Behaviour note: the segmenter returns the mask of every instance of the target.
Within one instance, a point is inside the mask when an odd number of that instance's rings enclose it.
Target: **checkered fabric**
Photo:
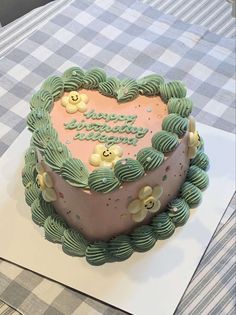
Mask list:
[[[29,12],[25,15],[12,22],[1,28],[0,24],[0,60],[8,52],[15,48],[18,44],[28,37],[36,30],[41,27],[51,18],[57,14],[61,10],[73,1],[71,0],[55,0],[43,6],[35,9]]]
[[[28,112],[28,102],[33,92],[37,90],[45,78],[53,74],[60,74],[70,66],[77,65],[85,69],[96,66],[104,68],[111,75],[121,77],[139,77],[155,71],[170,80],[180,79],[188,86],[188,92],[195,104],[194,115],[198,121],[231,132],[235,132],[234,117],[234,40],[222,38],[208,31],[204,28],[186,24],[173,17],[164,15],[160,12],[144,4],[128,0],[101,0],[95,1],[81,0],[75,1],[54,17],[43,27],[37,31],[4,57],[0,63],[0,154],[4,153],[12,142],[25,127],[25,118]],[[81,294],[2,260],[0,267],[0,298],[16,308],[24,314],[49,314],[79,314],[125,314]],[[175,314],[224,314],[224,308],[232,309],[232,259],[224,261],[225,256],[232,258],[232,237],[229,244],[229,230],[234,219],[233,214],[221,228],[215,236]],[[205,276],[209,271],[209,279]],[[197,283],[201,283],[200,291]],[[222,270],[222,260],[225,264]]]
[[[236,38],[236,34],[235,19],[232,17],[233,13],[232,2],[236,0],[174,0],[176,1],[170,0],[142,0],[146,3],[157,8],[164,13],[173,15],[178,18],[188,23],[200,25],[207,27],[210,31],[226,37]]]

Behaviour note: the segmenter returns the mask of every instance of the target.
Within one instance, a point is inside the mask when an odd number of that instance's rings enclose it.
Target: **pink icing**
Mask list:
[[[130,233],[136,226],[148,223],[154,214],[149,213],[142,223],[135,223],[132,218],[127,209],[130,202],[138,197],[138,193],[139,189],[147,185],[153,187],[160,184],[163,188],[163,193],[160,199],[161,205],[160,212],[164,210],[167,204],[178,195],[179,189],[184,181],[189,164],[189,160],[187,154],[187,143],[188,135],[186,134],[179,144],[175,151],[168,154],[160,167],[153,171],[147,173],[140,179],[129,183],[125,183],[119,188],[110,193],[104,194],[85,189],[74,187],[69,184],[59,175],[53,172],[49,167],[45,165],[53,180],[58,199],[53,203],[57,212],[65,219],[69,226],[82,232],[90,241],[99,240],[107,240],[114,236],[126,233]],[[137,152],[143,147],[151,146],[151,138],[155,132],[161,130],[161,124],[163,119],[167,114],[167,107],[159,97],[148,97],[140,96],[133,101],[126,103],[118,104],[116,100],[102,95],[96,91],[81,90],[81,92],[87,94],[89,98],[88,110],[94,109],[98,113],[111,113],[129,115],[134,114],[138,116],[133,125],[139,127],[144,127],[150,130],[143,138],[139,139],[137,146],[133,146],[125,144],[121,144],[124,152],[123,157],[134,157]],[[61,105],[60,100],[55,103],[51,114],[53,126],[58,132],[60,141],[66,144],[71,152],[73,157],[81,159],[88,167],[90,171],[94,169],[88,162],[89,158],[92,153],[97,141],[87,141],[73,140],[73,136],[79,131],[73,130],[65,130],[64,123],[74,119],[95,122],[99,120],[86,119],[82,113],[68,114],[63,106]],[[118,122],[114,125],[122,125],[124,122]],[[119,134],[122,136],[130,136],[125,134]],[[113,122],[107,123],[112,126]],[[85,129],[80,132],[87,132]]]
[[[163,119],[167,114],[167,107],[160,97],[152,97],[138,96],[135,100],[125,103],[119,103],[113,98],[105,97],[97,91],[85,90],[80,90],[80,93],[87,94],[89,98],[88,107],[88,111],[93,110],[94,109],[96,113],[101,113],[131,115],[137,115],[137,118],[133,124],[133,126],[148,128],[149,130],[146,135],[138,140],[137,146],[125,144],[117,144],[123,148],[123,157],[135,157],[135,154],[143,147],[151,146],[151,139],[154,133],[161,130],[161,124]],[[98,122],[105,123],[112,126],[125,124],[121,121],[115,122],[105,122],[103,119],[99,120],[88,119],[82,114],[84,113],[77,112],[73,114],[68,114],[62,105],[60,100],[54,103],[55,104],[50,114],[51,116],[53,126],[58,132],[60,141],[65,144],[71,152],[73,157],[78,158],[84,162],[91,171],[95,168],[89,164],[89,159],[98,141],[88,141],[74,140],[73,137],[79,132],[76,130],[66,130],[64,127],[64,123],[75,119],[79,121],[84,120],[87,122]],[[104,133],[102,134],[126,137],[134,137],[134,134],[118,133]],[[80,132],[85,133],[90,133],[83,128]],[[63,94],[67,95],[68,93]]]
[[[147,185],[154,187],[158,184],[163,187],[163,193],[160,199],[161,205],[160,211],[164,210],[168,202],[169,202],[178,195],[179,189],[184,181],[189,164],[189,160],[187,156],[187,134],[176,149],[166,159],[161,166],[152,172],[148,172],[145,176],[138,180],[133,182],[123,184],[120,188],[110,193],[106,194],[99,193],[74,187],[70,185],[59,175],[51,171],[47,165],[46,167],[54,181],[54,189],[56,190],[58,198],[54,203],[57,212],[65,219],[69,226],[81,231],[89,240],[106,240],[116,235],[131,232],[138,224],[133,221],[127,209],[129,202],[137,198],[139,189]],[[144,224],[149,222],[153,214],[148,214],[146,218],[141,224]]]

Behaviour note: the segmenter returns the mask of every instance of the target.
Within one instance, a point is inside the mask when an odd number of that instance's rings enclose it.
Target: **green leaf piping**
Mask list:
[[[62,76],[62,80],[64,84],[64,90],[67,91],[71,91],[76,90],[82,87],[84,78],[84,74],[83,70],[78,67],[71,67],[64,72]]]
[[[188,119],[186,118],[184,118],[176,114],[172,113],[165,117],[162,122],[162,128],[163,130],[177,134],[179,137],[183,136],[186,132],[188,128]]]
[[[61,78],[57,76],[50,76],[42,85],[42,89],[47,91],[53,96],[54,100],[58,99],[59,98],[63,95],[64,89],[64,84]]]
[[[86,167],[82,161],[78,159],[69,158],[64,161],[60,171],[61,176],[71,185],[77,187],[81,187],[83,188],[88,187],[88,181],[89,173]]]
[[[94,68],[86,72],[83,81],[83,87],[86,89],[98,89],[100,83],[106,81],[106,74],[104,70],[98,68]]]
[[[106,193],[110,192],[119,187],[121,183],[115,175],[113,170],[109,168],[105,167],[100,167],[91,172],[88,179],[89,188],[97,192],[101,192]]]
[[[65,160],[69,158],[71,155],[71,154],[65,145],[59,142],[50,142],[46,148],[44,152],[45,154],[45,160],[46,162],[55,172],[60,173],[61,168]]]
[[[147,147],[149,148],[143,148],[139,151],[137,155],[137,159],[146,171],[151,171],[159,167],[164,161],[164,155],[163,153],[158,151],[152,147]]]
[[[122,159],[117,161],[115,165],[114,170],[116,176],[119,180],[123,182],[128,181],[134,181],[143,176],[144,174],[144,170],[143,166],[139,163],[139,161],[131,159],[132,158],[125,158],[127,159]]]
[[[160,92],[160,85],[163,84],[164,84],[164,80],[161,76],[154,74],[150,74],[152,75],[149,75],[137,80],[137,81],[139,92],[141,95],[152,96],[158,95]]]

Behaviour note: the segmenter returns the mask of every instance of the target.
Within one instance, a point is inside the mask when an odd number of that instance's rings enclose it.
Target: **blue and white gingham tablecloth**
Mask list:
[[[0,154],[3,154],[26,125],[25,120],[29,107],[28,103],[32,93],[38,89],[44,79],[53,74],[60,74],[69,67],[75,65],[88,69],[95,66],[103,68],[112,76],[136,78],[154,72],[161,74],[168,80],[180,80],[184,82],[195,105],[193,114],[198,121],[231,132],[235,132],[234,89],[235,85],[234,70],[234,40],[224,38],[210,32],[205,28],[185,23],[142,3],[129,0],[99,0],[95,1],[81,0],[72,3],[64,9],[17,47],[13,49],[0,60]],[[228,218],[223,219],[177,309],[175,314],[217,314],[233,314],[235,303],[233,292],[235,271],[234,265],[235,261],[234,243],[235,239],[235,212]],[[63,286],[0,259],[0,298],[24,314],[31,315],[71,315],[100,314],[107,315],[124,313]],[[232,213],[235,206],[231,201],[228,212]]]

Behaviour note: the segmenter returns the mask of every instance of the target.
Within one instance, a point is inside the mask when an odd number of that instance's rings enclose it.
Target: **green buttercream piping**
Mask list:
[[[22,171],[22,182],[24,186],[27,186],[28,183],[33,182],[35,181],[37,174],[37,173],[35,165],[31,164],[25,164],[25,165]]]
[[[134,181],[143,176],[144,174],[144,170],[143,166],[139,163],[139,161],[131,159],[132,158],[125,158],[127,159],[122,159],[117,161],[115,165],[114,170],[116,176],[119,180],[123,182],[126,181]]]
[[[155,169],[161,165],[163,163],[164,159],[164,155],[163,153],[158,151],[151,147],[147,148],[143,148],[139,151],[137,155],[137,159],[147,172]]]
[[[67,227],[67,226],[64,220],[58,215],[52,215],[47,218],[44,223],[45,238],[50,241],[52,242],[61,243],[62,241],[62,237],[64,232]]]
[[[155,245],[156,241],[155,233],[150,225],[142,225],[144,226],[137,227],[134,231],[130,236],[132,245],[136,251],[142,252],[146,251],[150,249]]]
[[[115,91],[118,102],[127,102],[132,100],[138,96],[139,92],[138,85],[136,81],[132,79],[126,79],[121,81],[118,87]]]
[[[176,226],[183,225],[189,213],[188,208],[196,206],[201,200],[201,193],[197,186],[204,190],[206,183],[203,170],[208,169],[209,161],[203,150],[203,142],[202,137],[196,157],[190,161],[191,165],[187,175],[187,180],[181,188],[180,195],[183,199],[177,198],[168,204],[167,212],[158,214],[153,217],[151,224],[137,228],[131,235],[120,235],[107,242],[96,242],[92,245],[78,232],[68,229],[64,220],[55,214],[52,204],[45,202],[41,196],[41,192],[35,182],[35,171],[34,166],[38,160],[34,146],[25,153],[25,161],[26,165],[23,171],[23,182],[26,186],[25,193],[27,205],[31,205],[33,222],[44,226],[45,236],[50,241],[63,243],[63,250],[68,254],[78,256],[86,256],[87,261],[93,265],[99,265],[113,260],[120,261],[126,259],[132,255],[133,251],[145,251],[152,247],[158,239],[165,239],[173,234]],[[44,129],[50,124],[50,117],[47,112],[52,108],[54,98],[60,97],[64,91],[70,91],[81,87],[81,81],[84,87],[90,89],[99,89],[100,93],[108,96],[117,97],[120,102],[133,100],[139,93],[150,96],[161,94],[162,99],[168,101],[168,110],[170,114],[177,114],[184,118],[189,116],[192,108],[192,102],[186,98],[186,90],[180,82],[176,81],[165,84],[162,78],[156,75],[151,75],[136,81],[127,79],[122,81],[111,78],[106,80],[106,73],[99,69],[92,69],[84,75],[81,69],[74,67],[67,70],[63,75],[62,79],[54,76],[45,81],[40,91],[33,96],[30,103],[32,111],[28,118],[29,130]],[[175,122],[177,130],[171,129],[172,132],[162,131],[154,135],[152,139],[153,148],[143,148],[137,155],[137,160],[131,160],[137,162],[139,167],[135,164],[127,162],[118,169],[119,176],[124,180],[135,180],[132,178],[143,176],[144,170],[152,170],[160,165],[164,156],[161,152],[171,152],[178,144],[178,128],[183,129]],[[81,177],[77,184],[77,177],[72,170],[76,169],[77,160],[70,158],[70,154],[66,147],[55,139],[50,139],[49,144],[46,139],[41,148],[45,148],[45,159],[48,165],[57,172],[65,176],[67,181],[72,185],[81,185]],[[120,183],[113,170],[106,168],[108,172],[101,168],[96,170],[89,175],[90,181],[95,191],[108,192],[119,187]],[[40,130],[39,135],[32,137],[31,144],[36,143],[40,149],[39,143],[45,134]],[[85,170],[82,181],[82,185],[86,185],[89,176]],[[167,120],[163,122],[164,128],[171,130]],[[133,171],[128,173],[127,164]]]
[[[191,113],[193,105],[193,102],[188,98],[178,98],[172,97],[174,98],[170,98],[167,105],[169,114],[174,113],[179,115],[183,117],[188,117]]]
[[[170,81],[172,82],[161,84],[160,87],[160,94],[163,100],[167,102],[171,97],[181,98],[185,97],[187,92],[185,87],[182,82],[178,81]]]
[[[113,170],[110,169],[106,167],[101,167],[96,169],[89,175],[88,182],[90,189],[91,189],[97,192],[107,193],[112,191],[119,187],[121,183],[119,181],[116,177]]]
[[[54,102],[53,97],[51,93],[45,90],[40,89],[38,92],[33,95],[30,101],[30,106],[31,110],[34,109],[39,108],[43,109],[47,111],[50,111],[52,107]]]
[[[84,76],[84,72],[78,67],[72,67],[68,69],[63,73],[62,80],[64,84],[64,89],[65,91],[69,91],[76,90],[82,87],[83,83]]]
[[[47,163],[55,172],[60,173],[60,170],[65,160],[71,156],[70,152],[69,151],[65,145],[59,142],[50,142],[46,148],[44,152],[45,154],[45,159]]]
[[[62,237],[62,248],[65,253],[69,255],[82,257],[85,256],[87,245],[88,247],[89,243],[84,237],[81,233],[72,229],[66,229],[68,230],[64,230],[64,233]]]
[[[180,226],[184,225],[187,221],[190,215],[189,207],[185,200],[178,198],[177,198],[173,200],[167,205],[168,214],[175,226]]]
[[[177,135],[173,133],[165,131],[160,131],[153,135],[152,140],[151,138],[153,148],[154,148],[159,151],[164,153],[173,151],[179,143]]]
[[[191,165],[187,173],[187,181],[189,181],[190,182],[201,190],[205,190],[209,184],[209,179],[207,173],[203,170],[201,169],[197,166],[193,165],[192,167]]]
[[[50,116],[48,112],[47,111],[40,108],[36,108],[29,113],[27,117],[27,124],[30,131],[33,132],[34,130],[50,124]]]
[[[86,167],[82,161],[78,159],[69,158],[64,161],[64,162],[61,168],[60,173],[63,178],[70,184],[73,186],[79,187],[83,187],[83,188],[88,186],[88,179],[89,173]]]
[[[35,182],[30,182],[26,185],[25,190],[25,200],[27,204],[27,205],[31,206],[31,204],[35,201],[33,200],[37,199],[40,193],[40,190]]]
[[[58,139],[58,135],[56,130],[50,125],[44,125],[44,126],[40,128],[35,130],[32,136],[33,143],[38,149],[43,150],[45,149],[50,142],[56,142]]]
[[[188,119],[186,118],[184,118],[176,114],[172,113],[173,114],[170,114],[163,119],[162,125],[162,129],[169,132],[175,133],[180,137],[184,135],[187,130],[188,126]]]
[[[48,78],[42,85],[42,89],[46,90],[47,91],[53,95],[54,100],[57,99],[62,96],[62,95],[64,91],[64,84],[61,78],[57,76],[50,76],[52,77],[48,77]]]
[[[143,95],[150,96],[158,95],[160,91],[160,84],[162,84],[164,83],[164,79],[160,76],[155,74],[151,74],[151,75],[146,76],[138,80],[137,80],[139,91],[139,93]]]
[[[134,251],[131,244],[130,239],[130,237],[126,235],[119,235],[109,241],[109,248],[108,248],[110,255],[116,259],[116,260],[121,261],[128,259],[132,254]]]
[[[202,194],[200,190],[196,186],[191,183],[187,181],[181,186],[180,196],[186,201],[190,208],[194,208],[198,206],[201,202],[202,198]]]
[[[98,68],[95,68],[90,70],[85,73],[83,87],[87,89],[98,89],[100,83],[106,81],[106,74],[103,70]]]
[[[120,82],[118,79],[114,78],[110,78],[105,81],[100,83],[98,89],[100,93],[106,96],[111,97],[116,97],[116,92],[114,92],[118,89]]]
[[[47,202],[43,199],[42,195],[40,194],[38,198],[34,200],[34,201],[31,205],[32,219],[37,225],[42,226],[44,225],[46,219],[50,216],[54,215],[56,213],[52,204]]]
[[[36,151],[34,146],[30,146],[25,153],[24,160],[25,160],[25,164],[30,165],[28,164],[32,165],[36,165],[37,161],[37,156]]]
[[[96,242],[93,244],[89,244],[86,249],[86,260],[92,265],[98,266],[103,264],[109,260],[109,256],[107,246],[108,248],[107,243],[103,242]]]
[[[207,155],[203,152],[202,151],[198,151],[195,157],[190,161],[190,165],[195,165],[202,169],[202,170],[206,171],[209,167],[209,159]]]
[[[174,232],[175,230],[175,226],[174,224],[166,212],[161,212],[163,213],[158,214],[152,218],[151,225],[156,236],[156,238],[161,240],[169,238]]]

